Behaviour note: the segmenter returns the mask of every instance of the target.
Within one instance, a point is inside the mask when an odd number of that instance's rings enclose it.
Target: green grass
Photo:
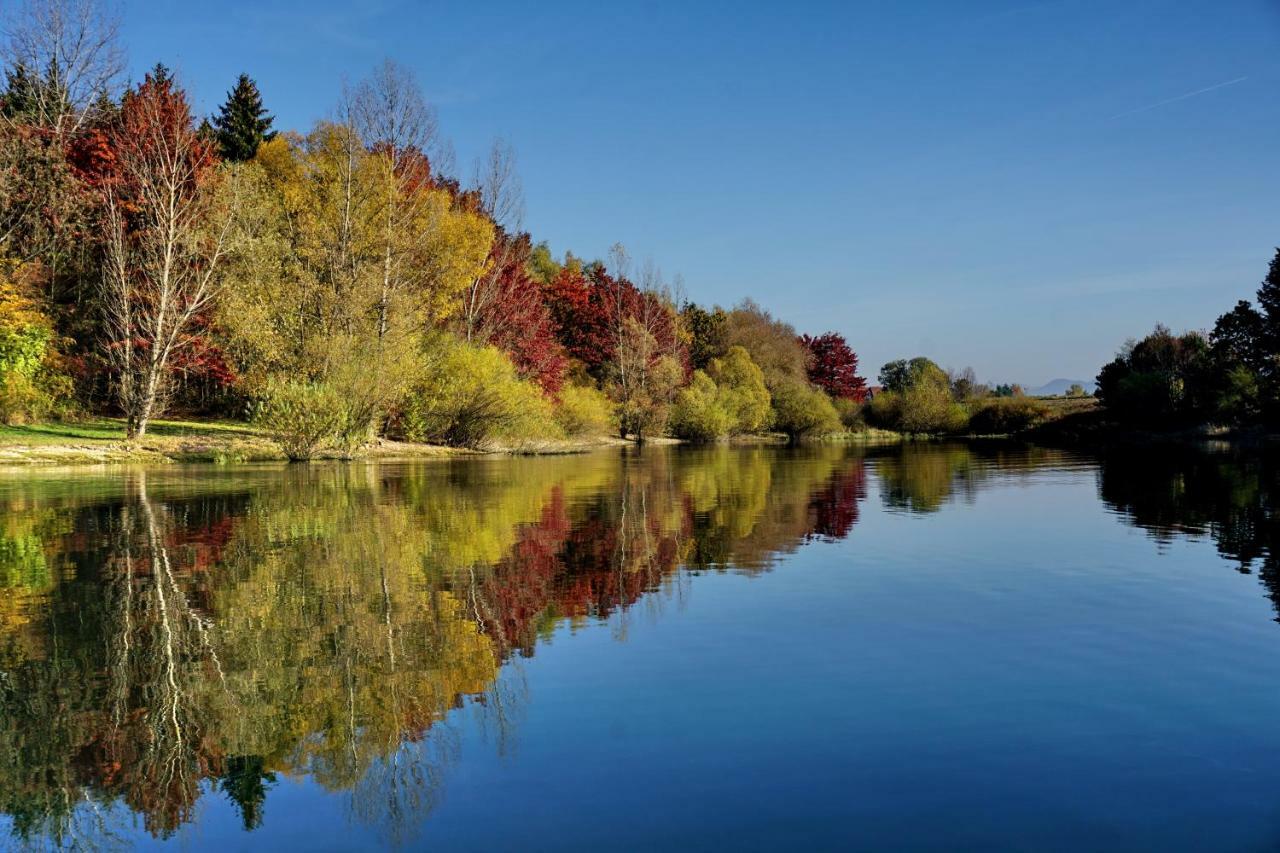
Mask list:
[[[124,423],[122,419],[99,418],[73,422],[59,422],[12,426],[0,425],[0,445],[45,446],[75,444],[104,444],[121,442],[124,438]],[[146,438],[230,439],[259,437],[259,433],[247,424],[229,421],[206,421],[158,420],[150,424]]]

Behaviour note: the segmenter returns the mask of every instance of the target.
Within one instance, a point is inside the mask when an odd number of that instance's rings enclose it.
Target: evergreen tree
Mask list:
[[[0,96],[0,114],[7,118],[16,118],[34,111],[34,92],[40,81],[33,78],[22,64],[6,70],[6,89]]]
[[[201,121],[197,129],[197,136],[203,141],[214,146],[220,146],[217,131],[207,117]]]
[[[173,83],[173,76],[171,70],[162,62],[157,62],[151,71],[148,76],[157,87]]]
[[[226,767],[220,782],[222,789],[235,805],[241,816],[245,830],[253,830],[262,824],[264,806],[268,787],[276,782],[275,773],[265,771],[263,758],[259,756],[229,756],[226,760]]]
[[[227,161],[238,162],[248,161],[254,157],[260,144],[275,138],[276,132],[270,129],[274,119],[264,109],[260,93],[254,81],[245,74],[241,74],[235,86],[228,94],[226,101],[213,121],[222,158]]]
[[[1228,366],[1240,364],[1255,372],[1262,370],[1265,363],[1265,354],[1263,350],[1265,319],[1247,300],[1240,300],[1232,310],[1218,318],[1210,335],[1210,339],[1215,357],[1222,364]]]
[[[1257,299],[1263,315],[1264,329],[1264,345],[1268,354],[1274,356],[1280,353],[1280,247],[1270,262],[1269,270],[1257,293]]]

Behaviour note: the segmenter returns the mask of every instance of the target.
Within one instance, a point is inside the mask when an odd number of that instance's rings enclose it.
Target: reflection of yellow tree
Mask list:
[[[814,501],[821,489],[840,473],[853,471],[860,486],[862,466],[861,458],[848,447],[822,445],[785,451],[760,447],[737,450],[723,447],[705,450],[689,456],[680,481],[691,498],[695,513],[696,565],[707,567],[733,567],[746,571],[760,571],[772,565],[778,554],[795,549],[815,528]],[[848,494],[834,495],[830,499],[860,500],[863,492],[858,487]]]
[[[920,513],[935,512],[949,499],[963,476],[970,471],[974,460],[969,448],[962,445],[927,445],[906,445],[896,453],[879,458],[876,470],[880,481],[883,500],[890,507]]]
[[[10,636],[30,622],[33,613],[45,603],[55,581],[54,554],[49,553],[51,542],[67,532],[66,518],[50,508],[18,498],[8,504],[0,514],[0,636]],[[27,634],[25,641],[30,642],[36,639]]]
[[[1074,464],[1070,455],[1060,450],[1000,444],[910,443],[877,453],[875,460],[883,500],[887,507],[918,513],[935,512],[955,496],[970,500],[976,496],[978,490],[997,470],[1004,479],[1023,477],[1050,467]]]
[[[518,709],[518,696],[498,688],[501,662],[516,650],[528,654],[555,625],[603,618],[684,586],[680,566],[761,569],[811,535],[845,536],[853,522],[862,492],[862,460],[843,447],[793,451],[764,448],[604,453],[577,458],[481,460],[421,465],[300,466],[209,473],[198,487],[178,471],[84,479],[74,490],[28,489],[44,515],[14,501],[0,508],[0,535],[13,571],[43,604],[0,648],[8,680],[0,685],[0,804],[24,833],[74,839],[84,815],[109,814],[113,801],[142,814],[149,831],[165,836],[190,818],[203,785],[211,783],[236,802],[248,828],[262,819],[267,789],[279,774],[308,774],[331,789],[350,790],[356,816],[392,828],[410,826],[432,807],[456,748],[445,719],[470,696],[504,738]]]

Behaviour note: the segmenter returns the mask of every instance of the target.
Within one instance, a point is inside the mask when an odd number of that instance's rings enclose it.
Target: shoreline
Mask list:
[[[0,442],[0,468],[12,467],[199,464],[216,465],[259,463],[291,463],[283,452],[267,438],[238,436],[225,438],[197,438],[147,437],[135,442],[105,440],[26,443],[9,441]],[[516,455],[570,455],[611,447],[635,446],[635,442],[611,437],[593,437],[575,441],[538,442],[520,446],[497,446],[485,449],[473,449],[381,439],[350,457],[331,451],[318,452],[313,461],[406,461]],[[650,440],[652,444],[680,443],[669,439]]]
[[[246,424],[209,421],[164,421],[156,433],[134,442],[102,434],[116,426],[112,420],[100,419],[87,424],[45,424],[22,427],[0,427],[0,468],[131,465],[290,463],[275,443]],[[872,447],[920,442],[955,441],[1014,441],[1075,450],[1098,450],[1137,444],[1210,445],[1215,444],[1256,445],[1280,438],[1261,430],[1230,430],[1208,427],[1162,432],[1128,429],[1094,418],[1082,423],[1063,419],[1021,433],[994,435],[905,434],[875,428],[811,438],[806,443],[834,443]],[[329,450],[317,454],[314,461],[375,461],[388,462],[477,457],[577,455],[603,449],[641,446],[635,440],[606,435],[574,439],[534,441],[477,449],[379,439],[350,458]],[[780,434],[734,436],[718,443],[729,446],[784,445],[789,442]],[[651,446],[690,445],[686,441],[668,437],[648,437],[644,443]],[[76,432],[89,433],[92,437],[77,437]]]

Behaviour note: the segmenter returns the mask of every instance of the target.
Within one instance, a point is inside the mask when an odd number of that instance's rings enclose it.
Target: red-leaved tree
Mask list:
[[[845,398],[860,402],[866,397],[866,381],[857,374],[858,358],[841,334],[834,332],[828,332],[816,337],[803,335],[799,338],[810,354],[807,370],[809,380],[834,398]]]
[[[499,230],[491,250],[489,270],[462,295],[465,303],[462,314],[466,335],[472,341],[496,346],[508,354],[522,376],[536,382],[547,392],[556,393],[563,385],[566,360],[563,348],[556,338],[556,325],[546,301],[542,285],[530,275],[528,266],[532,245],[529,235],[523,232],[513,239]]]

